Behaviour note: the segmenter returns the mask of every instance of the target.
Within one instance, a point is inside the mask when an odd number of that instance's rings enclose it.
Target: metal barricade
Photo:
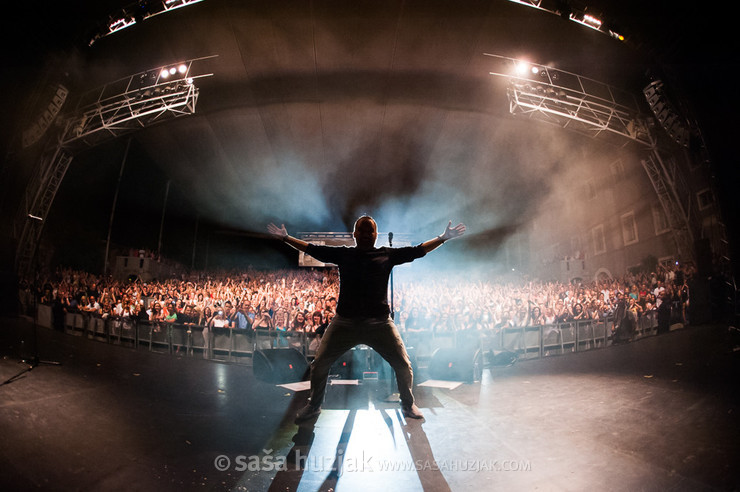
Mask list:
[[[321,341],[321,337],[315,333],[306,333],[305,340],[305,348],[304,355],[309,358],[313,359],[317,351]]]
[[[563,322],[565,323],[560,323],[559,328],[562,340],[562,348],[564,353],[571,352],[575,352],[577,344],[576,335],[576,322]]]
[[[307,336],[306,332],[300,331],[286,331],[284,337],[286,347],[292,348],[306,355],[307,351]]]
[[[162,353],[175,353],[221,361],[245,362],[253,357],[255,350],[279,348],[294,348],[310,359],[314,357],[320,343],[320,337],[312,333],[275,330],[243,330],[226,327],[210,328],[203,326],[172,323],[143,321],[133,318],[112,316],[104,317],[84,313],[65,313],[64,326],[66,333],[115,344],[128,345]],[[592,350],[609,346],[613,337],[614,319],[610,317],[602,320],[582,320],[542,326],[508,327],[481,331],[451,332],[416,332],[403,334],[408,348],[414,351],[417,360],[422,361],[430,357],[435,350],[443,348],[463,348],[475,343],[484,354],[500,351],[512,352],[525,359],[540,358],[572,352]],[[636,338],[654,335],[657,330],[657,316],[655,312],[649,312],[638,318]]]
[[[500,334],[500,343],[499,350],[517,353],[523,353],[523,332],[521,327],[514,327],[508,326],[501,329]]]
[[[93,315],[89,317],[88,324],[89,329],[88,333],[88,337],[94,339],[103,340],[107,341],[108,337],[107,330],[107,325],[104,318],[103,318],[98,315]]]
[[[639,337],[651,336],[657,334],[657,312],[653,311],[649,311],[638,318],[638,331]]]
[[[168,323],[167,325],[170,331],[171,349],[175,354],[181,355],[185,355],[189,352],[190,338],[190,326],[178,323]]]
[[[211,338],[211,348],[209,358],[215,360],[230,361],[233,348],[232,343],[232,333],[233,329],[229,327],[214,327],[209,327]]]
[[[589,350],[596,347],[594,324],[593,320],[580,320],[575,322],[576,341],[575,350],[580,351]]]
[[[541,331],[541,345],[540,356],[544,357],[563,353],[563,342],[559,325],[555,324],[549,324],[547,325],[543,325]]]
[[[280,346],[280,340],[284,339],[284,335],[285,331],[281,330],[271,330],[259,328],[254,331],[255,340],[254,343],[254,350],[263,350],[277,348]]]
[[[408,332],[401,333],[407,348],[415,350],[417,359],[426,361],[430,359],[432,354],[437,347],[434,344],[434,339],[431,331],[425,330],[420,331]]]
[[[121,327],[123,322],[123,318],[116,316],[110,316],[105,320],[107,327],[106,326],[107,336],[107,343],[113,343],[120,344],[121,332]]]
[[[64,326],[65,332],[71,334],[75,335],[79,334],[82,330],[84,325],[82,323],[82,316],[78,313],[66,313],[65,316]]]
[[[210,358],[210,341],[211,343],[210,331],[208,327],[200,325],[190,325],[189,327],[190,343],[188,349],[189,356],[199,356],[203,358]]]
[[[456,338],[454,332],[432,332],[433,346],[432,353],[438,349],[451,348],[455,348],[456,344]]]
[[[137,330],[137,347],[144,346],[150,351],[169,353],[173,352],[171,351],[170,323],[151,321],[140,321],[136,324]]]
[[[232,339],[232,350],[231,354],[234,360],[238,362],[243,359],[248,357],[251,358],[254,352],[255,338],[253,331],[250,329],[242,329],[234,328],[231,333]]]
[[[522,330],[522,350],[519,357],[526,359],[541,357],[541,349],[542,331],[541,326],[526,326],[521,328]]]
[[[137,326],[137,322],[135,319],[126,317],[121,320],[120,330],[120,334],[118,338],[118,342],[123,345],[130,345],[134,347],[138,346],[137,332],[138,334]]]
[[[601,320],[597,321],[593,321],[591,326],[592,326],[593,335],[594,339],[594,348],[598,348],[605,347],[608,343],[610,331],[607,326],[608,324],[607,320]]]
[[[172,353],[171,333],[172,327],[172,323],[160,322],[152,322],[151,339],[151,351]]]
[[[143,345],[150,351],[152,347],[152,334],[153,326],[151,322],[145,321],[140,321],[136,323],[136,347],[138,348]]]

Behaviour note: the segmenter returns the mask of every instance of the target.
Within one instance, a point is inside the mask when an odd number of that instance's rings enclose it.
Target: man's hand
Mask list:
[[[285,239],[288,235],[287,230],[284,224],[279,227],[273,223],[269,223],[267,227],[269,233],[273,235],[277,236],[281,239]]]
[[[461,223],[453,227],[451,221],[449,221],[444,233],[439,237],[444,241],[462,236],[466,230],[466,226]]]
[[[443,244],[447,240],[456,238],[461,236],[465,233],[466,229],[465,225],[461,223],[453,227],[452,225],[452,221],[449,221],[443,234],[425,242],[420,245],[425,252],[428,253],[434,250]]]
[[[269,233],[285,242],[285,243],[298,250],[304,252],[309,245],[309,243],[297,238],[293,237],[289,235],[286,228],[284,224],[281,224],[279,227],[273,223],[269,223],[267,227]]]

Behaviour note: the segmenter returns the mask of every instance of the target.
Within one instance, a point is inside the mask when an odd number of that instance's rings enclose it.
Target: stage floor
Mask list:
[[[38,357],[61,365],[42,364],[0,387],[0,487],[4,490],[175,490],[300,491],[427,490],[688,490],[739,489],[740,475],[736,468],[740,454],[740,395],[736,392],[740,363],[725,325],[690,328],[620,346],[517,363],[510,367],[486,369],[481,382],[450,389],[415,386],[416,401],[427,417],[424,421],[405,421],[395,404],[384,401],[390,390],[388,381],[331,385],[323,412],[315,422],[296,427],[292,417],[308,395],[257,381],[248,366],[158,354],[98,342],[38,328]],[[0,380],[5,382],[25,369],[18,359],[33,351],[29,331],[16,320],[3,320]]]

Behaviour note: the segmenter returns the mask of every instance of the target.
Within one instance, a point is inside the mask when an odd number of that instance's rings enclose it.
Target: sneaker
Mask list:
[[[321,412],[321,406],[315,407],[309,404],[308,404],[298,411],[294,421],[297,424],[309,420],[318,416]]]
[[[409,407],[403,406],[402,411],[403,415],[407,418],[418,419],[423,419],[424,417],[423,413],[420,410],[414,403]]]

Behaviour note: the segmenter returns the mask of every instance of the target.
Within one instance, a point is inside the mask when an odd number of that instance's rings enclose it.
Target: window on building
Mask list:
[[[677,265],[676,264],[675,258],[672,256],[666,256],[658,258],[658,263],[664,267],[668,268],[672,268]]]
[[[637,227],[634,216],[634,212],[629,212],[621,216],[621,220],[623,239],[625,245],[629,245],[638,242],[638,234]]]
[[[669,231],[670,229],[665,212],[661,206],[656,204],[652,206],[652,212],[655,234],[659,235]]]
[[[697,193],[697,199],[699,210],[704,210],[711,207],[714,203],[714,195],[710,189],[705,189]]]
[[[606,245],[604,233],[604,229],[603,225],[598,225],[592,229],[591,233],[592,237],[594,252],[595,255],[606,253]]]
[[[571,255],[574,257],[579,257],[582,253],[581,243],[581,239],[580,236],[572,236],[570,241],[571,247]]]

